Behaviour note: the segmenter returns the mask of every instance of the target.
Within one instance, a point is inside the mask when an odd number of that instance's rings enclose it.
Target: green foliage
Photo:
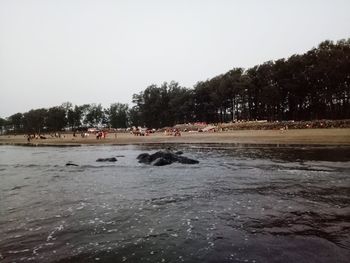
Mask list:
[[[67,122],[66,113],[66,109],[61,106],[59,107],[55,107],[49,108],[47,112],[46,123],[46,129],[49,131],[59,131],[63,129],[66,126]]]
[[[136,105],[131,108],[128,113],[128,117],[130,126],[134,126],[138,127],[139,126],[143,126],[144,124],[144,123],[141,118],[141,112],[138,106]]]
[[[23,114],[21,113],[17,113],[12,115],[7,118],[7,124],[8,126],[12,126],[15,133],[17,132],[21,132],[23,129]]]
[[[43,109],[39,109],[31,110],[23,114],[23,123],[24,131],[30,133],[40,133],[45,130],[44,129],[46,124],[47,114],[47,109],[41,108]]]
[[[107,124],[114,128],[127,128],[128,126],[128,114],[129,108],[127,104],[115,103],[111,104],[109,108],[105,109],[106,123]]]
[[[7,121],[4,119],[0,117],[0,125],[1,127],[5,125]]]
[[[305,120],[326,118],[331,119],[344,119],[350,117],[350,40],[342,40],[335,43],[328,41],[323,42],[319,46],[302,55],[295,55],[287,59],[267,62],[249,69],[245,71],[239,68],[205,81],[199,82],[194,86],[195,99],[194,120],[212,122],[221,122],[235,119],[242,120],[262,119],[273,120]]]
[[[0,132],[3,130],[8,123],[8,121],[6,119],[0,118]]]
[[[84,111],[84,107],[75,105],[73,110],[73,108],[68,109],[67,116],[67,121],[72,130],[81,128]]]
[[[97,104],[91,104],[89,105],[83,105],[83,112],[85,112],[85,114],[84,123],[91,127],[95,127],[102,124],[103,122],[104,116],[104,112],[101,104],[95,105]]]
[[[133,95],[133,102],[137,105],[131,109],[130,114],[131,122],[135,125],[144,125],[148,127],[161,128],[159,127],[171,126],[176,123],[184,122],[192,120],[193,108],[194,105],[193,100],[193,92],[185,88],[179,86],[178,82],[172,82],[169,84],[165,82],[159,87],[156,85],[152,85],[148,87],[142,92]]]

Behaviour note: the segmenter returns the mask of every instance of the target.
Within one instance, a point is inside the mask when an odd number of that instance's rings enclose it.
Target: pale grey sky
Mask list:
[[[0,0],[0,117],[6,117],[17,112],[24,112],[34,108],[55,106],[67,101],[80,105],[86,103],[102,103],[104,107],[114,102],[130,103],[132,94],[138,93],[151,84],[174,80],[184,86],[191,87],[198,81],[207,79],[236,67],[248,68],[266,61],[290,56],[295,53],[303,53],[326,39],[337,40],[350,37],[350,0],[181,0],[141,0],[137,1],[77,0]]]

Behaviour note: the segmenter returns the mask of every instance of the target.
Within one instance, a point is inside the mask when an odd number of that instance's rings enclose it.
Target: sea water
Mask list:
[[[0,262],[300,262],[349,262],[350,256],[350,147],[313,146],[213,144],[207,145],[179,145],[126,146],[36,147],[0,146]],[[183,151],[185,156],[199,160],[199,164],[189,165],[175,163],[168,166],[158,167],[137,163],[136,156],[143,152],[151,153],[168,147]],[[114,163],[98,163],[95,159],[115,157],[119,160]],[[79,166],[65,166],[69,161]]]

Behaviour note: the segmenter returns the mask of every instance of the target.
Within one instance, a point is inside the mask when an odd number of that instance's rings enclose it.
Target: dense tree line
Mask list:
[[[123,128],[131,125],[158,128],[180,123],[197,122],[205,122],[214,123],[241,120],[297,120],[334,119],[345,119],[350,118],[350,39],[336,42],[326,41],[302,55],[294,55],[289,58],[270,61],[246,70],[242,68],[235,68],[225,73],[207,80],[196,83],[193,88],[182,87],[176,82],[164,83],[159,86],[153,84],[138,94],[133,95],[133,107],[129,109],[128,105],[116,103],[105,109],[99,104],[73,105],[69,103],[47,109],[37,109],[24,113],[17,113],[5,119],[0,119],[0,126],[11,127],[14,131],[27,132],[44,130],[54,131],[69,127],[74,130],[84,127],[104,126],[106,127]]]
[[[185,122],[204,121],[212,123],[240,120],[303,120],[326,119],[344,119],[350,117],[350,39],[336,42],[324,41],[317,47],[301,55],[294,55],[287,59],[280,59],[276,61],[270,61],[246,70],[239,68],[235,68],[223,74],[208,80],[199,82],[191,89],[180,87],[175,82],[162,84],[160,87],[153,85],[133,97],[135,105],[132,112],[136,116],[133,120],[147,126],[160,127]]]
[[[73,107],[72,103],[67,102],[59,106],[52,107],[48,109],[39,109],[31,110],[25,113],[17,113],[12,115],[6,119],[0,119],[0,126],[4,127],[9,131],[16,133],[36,133],[61,131],[66,128],[74,131],[86,129],[88,127],[98,127],[123,128],[127,127],[127,116],[129,109],[127,104],[116,103],[107,108],[103,108],[100,104],[85,104],[80,106],[76,105]]]

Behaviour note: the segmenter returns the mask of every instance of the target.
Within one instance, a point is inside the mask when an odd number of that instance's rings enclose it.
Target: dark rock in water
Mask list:
[[[123,155],[116,155],[116,157],[126,157]]]
[[[172,163],[171,160],[169,160],[161,157],[156,159],[151,163],[151,164],[155,166],[161,166],[168,165]]]
[[[159,151],[153,154],[144,153],[140,154],[137,158],[141,164],[142,163],[151,164],[155,166],[161,166],[170,164],[176,162],[184,164],[195,164],[199,163],[199,161],[182,156],[179,155],[170,151]]]
[[[182,155],[184,153],[182,151],[178,151],[174,153],[177,155]]]
[[[100,158],[95,161],[97,162],[115,162],[118,160],[114,157],[110,158]]]
[[[197,164],[200,162],[197,160],[191,159],[183,156],[179,156],[178,158],[178,162],[184,164]]]
[[[138,154],[137,158],[139,161],[139,163],[149,163],[151,162],[150,157],[151,156],[147,153],[143,153],[139,155]]]
[[[78,166],[78,165],[71,162],[69,162],[65,164],[67,165],[65,166]]]
[[[171,152],[169,151],[159,151],[155,153],[150,155],[150,162],[152,162],[157,159],[159,158],[163,158],[169,160],[173,162],[177,159],[177,156]]]
[[[143,153],[139,154],[136,158],[137,159],[144,159],[144,158],[149,156],[149,154],[147,153]]]

